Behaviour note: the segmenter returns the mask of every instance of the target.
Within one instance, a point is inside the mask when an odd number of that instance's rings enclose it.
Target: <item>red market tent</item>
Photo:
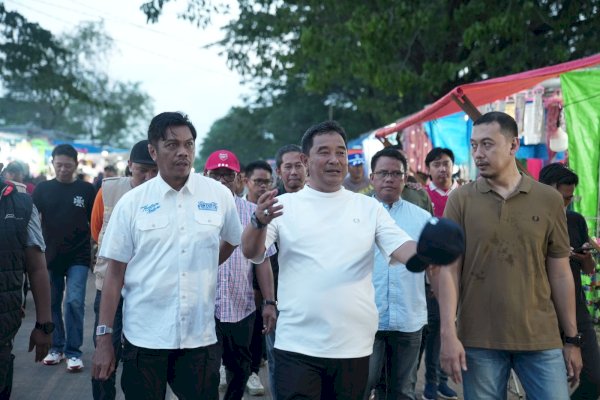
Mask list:
[[[469,109],[503,99],[511,95],[530,88],[548,79],[557,77],[563,73],[600,64],[600,53],[595,55],[551,66],[482,81],[458,86],[431,105],[420,111],[390,125],[376,130],[374,136],[381,138],[401,130],[412,125],[443,117],[463,110],[469,114]]]

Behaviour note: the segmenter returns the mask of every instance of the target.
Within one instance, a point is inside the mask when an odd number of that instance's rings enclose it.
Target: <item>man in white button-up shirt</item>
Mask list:
[[[164,399],[167,382],[180,400],[201,398],[218,399],[219,364],[220,352],[218,348],[214,320],[216,276],[218,265],[227,258],[240,242],[241,227],[233,198],[227,188],[214,180],[191,172],[194,158],[196,130],[184,114],[168,112],[154,116],[148,131],[149,150],[159,169],[159,176],[125,194],[114,209],[99,254],[109,260],[103,291],[97,334],[97,347],[93,361],[93,375],[95,379],[106,379],[114,368],[114,354],[110,337],[111,325],[121,292],[123,297],[123,371],[121,381],[126,398]]]

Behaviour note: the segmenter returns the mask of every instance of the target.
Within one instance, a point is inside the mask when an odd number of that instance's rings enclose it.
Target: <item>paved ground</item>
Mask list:
[[[66,372],[66,365],[62,363],[56,366],[45,366],[41,363],[35,364],[33,360],[33,354],[27,352],[29,334],[35,323],[35,316],[32,297],[28,296],[26,317],[15,341],[14,355],[16,355],[14,384],[12,400],[79,400],[92,399],[90,375],[91,356],[93,351],[92,334],[94,317],[93,310],[93,303],[95,292],[93,277],[90,273],[87,288],[85,323],[85,331],[83,350],[83,360],[85,367],[83,372],[74,374]],[[423,368],[421,368],[417,387],[419,400],[423,387]],[[246,395],[245,399],[259,400],[272,399],[267,389],[267,393],[264,397]],[[260,372],[261,378],[266,387],[267,379],[267,371],[264,367]],[[124,399],[123,393],[118,390],[118,399]],[[516,396],[509,395],[509,399],[516,399]],[[175,398],[169,393],[167,399]]]

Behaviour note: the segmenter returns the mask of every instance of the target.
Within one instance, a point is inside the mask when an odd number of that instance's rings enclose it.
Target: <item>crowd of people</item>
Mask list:
[[[461,385],[465,399],[506,399],[509,376],[514,370],[529,399],[597,399],[600,394],[600,351],[582,291],[581,274],[595,271],[594,246],[583,217],[569,209],[579,177],[562,163],[551,163],[541,170],[539,183],[517,168],[518,132],[513,117],[493,111],[475,120],[470,143],[479,178],[461,185],[454,175],[454,155],[451,149],[434,148],[424,158],[429,182],[411,182],[409,165],[400,145],[383,148],[371,158],[369,174],[362,154],[348,154],[346,132],[337,122],[328,121],[309,127],[298,144],[284,145],[275,156],[275,168],[260,159],[243,166],[232,151],[225,149],[210,154],[201,173],[192,172],[196,149],[196,130],[186,115],[166,111],[151,119],[147,138],[131,148],[127,177],[112,176],[108,169],[98,188],[76,177],[78,156],[72,145],[58,145],[51,154],[55,178],[29,188],[18,179],[21,169],[9,164],[0,179],[0,399],[9,399],[12,389],[13,341],[22,319],[24,279],[28,278],[36,309],[36,323],[31,333],[30,350],[36,349],[35,359],[50,367],[65,363],[68,372],[83,371],[82,352],[86,284],[91,267],[95,277],[92,390],[93,399],[115,399],[117,366],[121,366],[121,388],[127,399],[164,399],[168,385],[178,399],[217,399],[238,400],[249,395],[264,395],[266,384],[273,399],[416,399],[418,389],[423,400],[459,398],[447,378]],[[268,382],[261,382],[258,373],[263,357],[268,363]],[[417,389],[417,374],[422,358],[425,368],[425,386]],[[97,243],[98,255],[92,259],[92,243]]]

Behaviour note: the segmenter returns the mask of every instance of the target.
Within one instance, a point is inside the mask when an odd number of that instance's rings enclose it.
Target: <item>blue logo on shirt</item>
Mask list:
[[[161,207],[159,203],[154,203],[152,204],[146,205],[141,207],[141,210],[146,213],[148,214],[152,213]]]
[[[216,211],[218,210],[218,206],[216,202],[212,202],[208,203],[201,201],[200,200],[197,204],[197,206],[199,210],[208,211]]]

